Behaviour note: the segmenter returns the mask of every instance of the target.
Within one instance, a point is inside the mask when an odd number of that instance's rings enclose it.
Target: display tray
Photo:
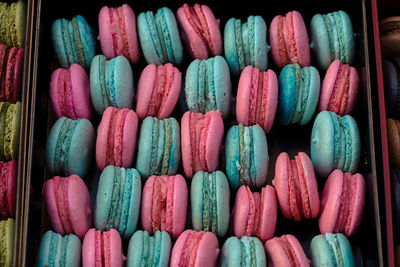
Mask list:
[[[335,0],[302,2],[291,0],[286,0],[269,2],[267,9],[261,1],[250,0],[244,5],[233,5],[228,1],[201,1],[209,6],[220,21],[221,31],[229,18],[233,17],[246,20],[249,15],[261,15],[269,26],[274,16],[296,9],[302,14],[308,30],[311,17],[316,13],[324,14],[342,9],[350,14],[356,36],[356,60],[354,66],[359,70],[361,83],[357,105],[353,114],[358,124],[362,141],[360,165],[358,171],[364,175],[367,186],[367,198],[364,215],[359,233],[350,241],[356,258],[357,266],[383,266],[387,260],[384,254],[381,230],[381,222],[379,202],[380,195],[375,157],[374,132],[378,128],[374,128],[373,106],[371,97],[370,70],[368,58],[368,44],[366,24],[368,18],[366,2],[362,0]],[[37,21],[34,69],[36,79],[32,86],[32,94],[31,103],[32,107],[30,137],[29,157],[27,179],[26,214],[25,220],[28,226],[25,230],[26,245],[20,253],[25,256],[24,265],[31,266],[36,260],[38,248],[42,234],[51,228],[47,216],[41,193],[43,183],[52,176],[46,171],[44,156],[47,135],[56,118],[49,103],[48,92],[51,72],[58,67],[51,40],[51,24],[55,19],[64,17],[69,19],[78,14],[83,15],[98,34],[98,25],[97,20],[100,9],[103,5],[120,6],[124,1],[81,1],[73,0],[66,2],[39,0],[37,4]],[[274,177],[275,161],[279,153],[285,151],[291,156],[301,151],[309,153],[311,130],[314,119],[306,126],[282,126],[276,116],[272,129],[267,135],[269,154],[268,185]],[[299,239],[307,256],[311,259],[310,248],[311,239],[319,233],[318,219],[298,223],[284,219],[279,210],[275,236],[291,233]],[[151,10],[155,12],[159,7],[168,6],[174,13],[185,1],[149,1],[129,2],[137,17],[140,12]],[[89,174],[83,178],[91,192],[93,206],[100,172],[95,165],[94,154]],[[142,54],[139,63],[133,67],[135,86],[146,63]],[[186,69],[191,60],[185,51],[183,64],[178,66],[184,77]],[[184,107],[178,103],[172,115],[180,122]],[[225,134],[230,127],[236,123],[233,111],[231,115],[225,122]],[[233,96],[235,96],[238,82],[238,78],[231,75]],[[273,64],[271,53],[269,53],[269,68],[274,70],[278,76],[280,71]],[[319,193],[321,193],[326,179],[318,178]],[[97,115],[91,120],[96,129],[101,118]],[[225,171],[223,154],[221,150],[220,170]],[[101,54],[100,45],[97,41],[96,53]],[[231,194],[231,209],[236,195]],[[124,242],[124,252],[126,255],[128,242]],[[182,165],[177,173],[183,174]],[[186,1],[191,6],[195,1]],[[220,239],[220,248],[225,240]],[[312,54],[312,65],[316,64]],[[324,76],[324,72],[320,72],[321,80]],[[140,222],[137,229],[141,229]]]

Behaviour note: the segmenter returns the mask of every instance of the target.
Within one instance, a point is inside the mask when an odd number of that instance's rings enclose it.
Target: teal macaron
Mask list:
[[[134,168],[125,168],[108,165],[102,172],[99,179],[94,215],[94,224],[97,230],[108,230],[112,228],[118,230],[122,238],[126,239],[130,238],[136,229],[137,223],[138,222],[141,199],[141,179],[139,174]]]
[[[161,120],[159,120],[155,117],[146,117],[143,121],[141,126],[138,147],[138,155],[136,163],[136,168],[143,179],[147,179],[149,176],[156,175],[175,175],[178,170],[181,158],[180,135],[180,128],[176,119],[172,117]]]
[[[279,99],[278,112],[280,121],[284,125],[293,124],[297,123],[301,125],[305,125],[309,123],[312,118],[317,106],[320,92],[320,78],[319,73],[316,68],[311,66],[302,68],[297,64],[289,64],[283,68],[279,76]]]
[[[244,184],[254,189],[256,188],[260,188],[266,185],[269,159],[268,150],[267,138],[264,131],[259,125],[247,126],[241,124],[230,127],[226,137],[225,152],[226,170],[229,183],[232,190],[237,190],[239,186]]]
[[[183,60],[183,50],[179,32],[176,19],[172,11],[168,7],[163,7],[158,9],[156,14],[150,11],[140,13],[137,20],[138,33],[141,46],[144,56],[148,64],[162,65],[167,63],[171,63],[175,65],[181,64]]]
[[[127,258],[127,267],[144,266],[165,267],[169,266],[170,257],[172,244],[170,236],[167,232],[157,230],[154,236],[149,236],[149,232],[140,230],[134,233],[129,242]]]
[[[212,173],[208,173],[203,171],[199,171],[194,176],[192,180],[190,189],[191,207],[191,213],[193,229],[197,231],[209,231],[214,233],[217,237],[221,237],[225,236],[229,228],[230,208],[230,191],[227,179],[224,173],[220,171],[216,171]]]
[[[317,267],[321,266],[328,267],[332,267],[341,266],[352,267],[356,266],[354,257],[352,249],[349,241],[346,236],[340,233],[332,234],[334,233],[327,233],[324,235],[321,234],[314,237],[311,241],[311,247],[310,247],[312,259],[312,264]]]
[[[220,266],[229,267],[236,267],[238,266],[243,267],[250,266],[259,267],[266,266],[267,262],[265,251],[262,243],[257,237],[252,237],[244,236],[240,239],[235,236],[232,236],[227,239],[223,245],[221,250],[220,261]]]

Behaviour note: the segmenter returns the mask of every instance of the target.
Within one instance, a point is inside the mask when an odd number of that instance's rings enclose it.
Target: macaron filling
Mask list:
[[[210,174],[204,173],[202,190],[203,200],[202,219],[203,231],[210,231],[214,233],[218,233],[218,223],[217,208],[216,176],[216,171]]]
[[[288,57],[292,63],[297,63],[298,65],[299,57],[298,52],[296,44],[295,32],[294,31],[293,12],[288,12],[286,15],[286,25],[287,35],[288,33],[287,39],[285,39],[287,48],[286,50],[288,54]]]
[[[70,37],[70,31],[69,26],[70,28],[70,23],[65,19],[61,19],[61,31],[63,43],[65,49],[65,53],[68,63],[68,64],[72,64],[73,62],[77,62],[77,60],[75,60],[75,50],[72,46],[71,40]]]
[[[247,219],[246,226],[245,235],[247,236],[251,236],[254,234],[256,225],[257,216],[256,207],[256,203],[253,194],[248,186],[245,186],[248,198],[249,204]]]
[[[206,157],[206,144],[208,137],[208,132],[210,124],[211,118],[210,116],[204,115],[200,113],[195,113],[191,112],[189,115],[189,127],[190,141],[191,155],[193,174],[199,170],[208,170],[207,162]]]
[[[298,258],[294,249],[286,236],[282,236],[275,239],[279,242],[287,257],[291,264],[289,265],[292,266],[301,266]]]
[[[245,184],[253,186],[256,186],[256,179],[257,181],[254,159],[254,153],[253,128],[252,126],[246,127],[240,124],[239,123],[238,129],[239,127],[239,153],[240,163],[239,176],[240,184]]]
[[[344,135],[345,148],[344,159],[343,171],[351,171],[351,166],[353,162],[352,153],[352,139],[350,126],[348,122],[345,118],[341,118],[341,128],[343,129]]]
[[[12,159],[13,149],[13,143],[15,142],[14,138],[17,137],[13,135],[15,135],[15,131],[13,131],[15,124],[14,126],[14,121],[17,107],[16,104],[10,104],[8,107],[5,119],[4,143],[4,155],[7,161],[9,161]]]
[[[346,109],[347,103],[349,97],[350,77],[350,66],[347,64],[340,63],[335,81],[333,87],[328,106],[328,110],[332,111],[340,115],[343,115]]]
[[[141,261],[142,265],[146,266],[151,263],[150,250],[150,240],[149,235],[147,231],[143,231],[142,236],[142,250]]]
[[[288,193],[289,200],[290,206],[289,204],[291,214],[293,218],[297,221],[301,221],[302,211],[302,206],[301,193],[298,187],[299,180],[296,162],[288,159],[288,164],[287,162],[288,170],[288,189],[289,195]]]
[[[119,8],[109,8],[109,13],[112,30],[111,32],[112,34],[113,44],[115,56],[116,55],[126,54],[128,58],[130,57],[130,53],[129,46],[127,38],[127,34],[125,22],[125,18],[122,7],[117,7]]]
[[[120,210],[119,232],[123,234],[126,230],[127,229],[129,212],[131,200],[132,197],[135,197],[132,195],[133,185],[133,170],[131,169],[125,169],[125,174],[124,189],[122,193],[122,206]]]
[[[340,247],[339,242],[337,238],[336,234],[328,233],[324,235],[324,237],[328,245],[332,255],[332,263],[336,266],[340,267],[344,266]]]
[[[65,235],[61,240],[61,254],[59,262],[60,266],[66,266],[67,256],[67,247],[69,239],[69,235]],[[54,265],[50,265],[48,266],[52,266]]]
[[[51,238],[49,248],[48,261],[47,259],[48,266],[55,266],[56,264],[55,260],[58,249],[58,242],[60,237],[59,237],[57,233],[53,232],[51,234]],[[5,229],[1,229],[3,230],[1,231],[4,235],[5,232]],[[3,258],[0,262],[5,263],[5,261]],[[5,238],[1,238],[1,240],[5,240]],[[0,225],[5,227],[5,224]],[[64,266],[66,265],[62,265],[60,266]],[[2,246],[1,246],[2,248],[4,247]],[[6,250],[1,250],[4,251]]]
[[[351,207],[352,203],[355,203],[355,197],[356,195],[354,191],[356,187],[356,179],[352,179],[352,174],[347,172],[348,173],[344,173],[343,178],[341,198],[336,223],[333,231],[336,233],[341,232],[348,236],[351,229],[350,229],[352,217]]]
[[[0,179],[0,198],[1,202],[0,207],[0,215],[2,219],[6,219],[8,217],[9,213],[8,193],[8,166],[4,162],[0,162],[0,168],[1,172]]]
[[[155,19],[154,15],[152,11],[149,11],[145,13],[147,24],[150,34],[152,38],[152,42],[154,46],[157,56],[160,61],[164,61],[166,60],[164,54],[162,44],[161,42],[164,41],[160,38],[155,20]]]
[[[284,33],[284,28],[286,28],[286,20],[284,16],[279,16],[278,27],[278,38],[279,52],[281,63],[282,65],[286,65],[289,64],[288,52],[286,50],[286,43]]]
[[[114,142],[114,161],[115,165],[120,166],[122,166],[123,157],[122,152],[123,146],[124,128],[127,115],[129,109],[120,109],[122,110],[118,110],[118,114],[115,122],[114,137],[115,141]]]
[[[254,39],[255,41],[255,16],[249,16],[248,19],[247,24],[248,22],[248,35],[247,37],[250,54],[250,65],[255,66],[256,66],[256,49],[255,44],[256,46]],[[246,66],[248,64],[247,62]]]
[[[240,240],[241,254],[241,265],[239,266],[257,266],[256,245],[255,247],[254,239],[252,238],[249,240],[244,241],[243,238]],[[247,243],[247,247],[246,245],[245,243]]]
[[[304,114],[306,111],[309,95],[311,85],[311,68],[309,67],[300,68],[300,65],[295,65],[299,67],[296,71],[299,75],[297,94],[296,112],[294,113],[292,121],[293,123],[302,121]]]
[[[157,30],[158,30],[164,46],[162,50],[166,52],[165,56],[167,61],[172,60],[176,61],[174,54],[172,42],[171,37],[169,32],[167,20],[164,13],[164,8],[160,8],[157,12],[155,16],[155,20],[157,24]]]
[[[187,236],[185,240],[182,253],[180,257],[179,266],[195,266],[196,259],[198,251],[198,248],[202,238],[204,236],[205,232],[199,232],[191,231]]]
[[[155,75],[154,76],[155,78],[149,105],[148,104],[146,115],[149,116],[158,116],[165,107],[168,96],[171,89],[174,76],[174,69],[172,64],[168,63],[164,65],[157,66]]]
[[[0,105],[0,136],[4,136],[5,135],[6,123],[6,116],[8,108],[10,104],[9,102],[1,102]],[[3,159],[7,158],[5,156],[4,138],[0,138],[0,154]]]
[[[151,168],[150,173],[156,175],[165,175],[169,173],[170,167],[170,161],[172,149],[172,144],[173,134],[172,123],[170,119],[159,120],[155,117],[153,118],[152,137],[151,158],[151,162],[150,166]]]
[[[268,99],[268,90],[269,76],[267,72],[261,72],[256,68],[252,68],[251,73],[251,82],[249,102],[249,106],[248,125],[258,124],[263,127],[265,123],[265,118],[269,104]]]
[[[243,47],[242,34],[242,24],[240,19],[235,19],[234,23],[235,29],[235,40],[237,56],[239,69],[240,70],[244,69],[245,65],[246,67],[245,60]]]
[[[111,267],[111,257],[110,238],[110,233],[108,232],[103,232],[103,234],[100,230],[96,230],[95,233],[95,267]]]
[[[153,191],[152,200],[152,210],[151,217],[153,234],[158,230],[165,231],[172,234],[173,228],[173,201],[174,195],[175,179],[172,177],[164,176],[160,176],[154,179]]]
[[[78,21],[76,17],[73,17],[72,19],[73,33],[72,37],[73,36],[77,50],[76,50],[78,54],[78,59],[80,63],[80,65],[85,66],[86,66],[86,64],[83,46],[82,45],[79,27]]]
[[[75,112],[73,96],[72,87],[71,72],[69,68],[68,70],[62,71],[61,72],[59,76],[58,87],[58,98],[57,96],[59,106],[63,115],[65,114],[67,116],[75,120],[76,119],[78,118]]]
[[[112,189],[111,202],[108,217],[106,228],[109,229],[113,227],[115,219],[117,216],[120,199],[121,192],[121,186],[122,180],[121,182],[122,176],[122,172],[121,168],[115,167],[114,170],[113,185]]]
[[[7,78],[5,80],[4,87],[6,100],[10,99],[10,95],[13,93],[17,93],[13,90],[17,90],[16,87],[15,89],[17,81],[15,80],[16,62],[17,58],[18,50],[17,48],[13,48],[8,51],[9,55],[7,61],[7,68],[8,72],[6,71],[5,73]]]
[[[68,159],[69,152],[71,144],[73,134],[75,130],[79,120],[65,119],[62,124],[60,131],[57,138],[54,159],[54,168],[52,168],[56,170],[56,173],[64,173],[69,174]]]
[[[109,104],[115,107],[119,106],[118,105],[115,89],[115,71],[116,59],[113,59],[106,63],[105,83],[106,82],[107,87],[106,94],[108,96],[108,100]]]
[[[331,116],[333,129],[334,130],[333,134],[334,142],[333,142],[334,147],[333,156],[332,169],[336,169],[338,167],[338,163],[340,156],[340,146],[341,142],[340,125],[340,118],[335,113],[331,112],[329,112],[330,116]]]
[[[59,217],[62,226],[65,233],[72,233],[73,231],[73,227],[70,216],[69,204],[68,195],[68,178],[61,178],[57,176],[53,179],[54,198],[56,199],[56,204]]]
[[[218,109],[217,104],[215,88],[214,73],[214,58],[211,58],[207,60],[201,60],[198,65],[197,72],[198,70],[197,81],[197,99],[194,110],[197,112],[205,113],[209,111]]]

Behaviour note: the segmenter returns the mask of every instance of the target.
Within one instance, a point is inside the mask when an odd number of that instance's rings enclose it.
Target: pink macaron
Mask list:
[[[136,26],[136,19],[135,14],[131,7],[127,4],[124,4],[120,7],[111,7],[105,6],[101,8],[98,18],[99,30],[99,34],[98,38],[100,41],[102,51],[106,58],[109,59],[119,56],[124,56],[133,64],[137,63],[140,55],[140,51]]]
[[[305,24],[301,14],[297,11],[290,11],[284,16],[279,15],[275,16],[271,23],[270,27],[269,36],[272,56],[274,61],[278,68],[282,68],[286,65],[291,64],[298,64],[302,67],[309,66],[311,62],[309,40]]]
[[[165,119],[171,115],[178,100],[181,89],[182,73],[170,63],[166,64],[157,66],[153,64],[147,65],[143,70],[139,79],[138,86],[137,97],[136,112],[139,119],[142,120],[148,116],[156,117],[159,119]]]
[[[357,98],[359,87],[359,75],[357,70],[353,67],[347,64],[343,64],[340,60],[335,60],[330,65],[326,72],[325,76],[322,82],[319,104],[319,110],[321,111],[325,110],[332,111],[341,116],[343,116],[351,113],[355,105]]]
[[[187,178],[191,179],[196,172],[200,170],[211,172],[216,171],[219,165],[219,157],[221,144],[224,132],[224,126],[221,114],[219,111],[210,111],[205,114],[187,111],[183,116],[181,122],[181,138],[182,160],[184,171]]]
[[[257,236],[263,243],[274,236],[277,218],[277,202],[275,190],[273,187],[268,185],[262,188],[261,192],[251,192],[249,186],[243,185],[237,190],[235,202],[232,213],[233,217],[233,230],[235,235],[239,238],[243,236]]]
[[[106,166],[111,165],[127,168],[131,167],[134,157],[136,142],[138,123],[138,119],[136,114],[133,110],[127,109],[118,109],[114,107],[108,107],[103,113],[101,121],[97,130],[96,149],[96,162],[99,169],[103,170]]]
[[[267,134],[269,132],[273,124],[276,112],[278,101],[278,80],[274,70],[268,70],[263,72],[258,69],[251,66],[245,67],[240,76],[236,100],[236,117],[238,124],[242,124],[245,126],[251,126],[257,124],[261,126]]]
[[[92,208],[91,201],[88,189],[83,180],[78,175],[73,175],[63,178],[56,176],[46,181],[43,187],[42,192],[47,209],[48,217],[54,231],[62,235],[73,233],[82,239],[92,225]]]
[[[16,160],[12,160],[7,162],[0,161],[0,197],[1,201],[0,202],[0,220],[4,220],[10,218],[15,218],[16,206],[17,182],[18,164]]]
[[[342,233],[348,237],[353,236],[357,231],[361,222],[363,214],[365,202],[366,185],[363,176],[358,173],[354,174],[354,175],[348,172],[344,173],[340,170],[336,168],[329,176],[326,182],[322,193],[321,202],[321,211],[319,219],[319,227],[322,234],[329,233]]]
[[[73,119],[83,118],[90,119],[92,112],[92,108],[90,94],[90,86],[88,77],[85,70],[78,64],[72,64],[69,69],[58,68],[52,73],[51,77],[49,93],[53,110],[58,118],[64,116]]]

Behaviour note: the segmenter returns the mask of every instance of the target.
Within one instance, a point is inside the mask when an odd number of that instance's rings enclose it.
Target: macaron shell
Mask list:
[[[145,119],[148,107],[151,100],[153,90],[156,80],[157,66],[154,64],[148,64],[142,71],[138,82],[136,100],[136,112],[140,120]]]
[[[168,179],[175,179],[174,185],[172,214],[174,218],[166,218],[166,222],[172,220],[173,225],[172,226],[172,238],[176,239],[184,231],[186,224],[186,219],[188,204],[188,188],[185,179],[179,174]]]
[[[229,184],[226,177],[224,173],[220,171],[217,171],[216,176],[216,191],[217,203],[219,203],[219,207],[217,206],[218,228],[219,232],[218,236],[225,236],[227,232],[229,227],[230,217],[230,191]]]
[[[289,158],[288,154],[285,152],[281,152],[278,156],[275,167],[275,176],[272,182],[273,186],[274,186],[276,191],[277,197],[279,201],[280,210],[284,217],[290,219],[292,218],[292,215],[290,207],[289,195],[288,178],[289,177],[288,168],[291,166],[288,166]]]
[[[271,238],[272,238],[275,232],[275,228],[277,220],[278,205],[277,202],[276,193],[274,187],[268,185],[262,189],[265,193],[264,194],[264,198],[261,198],[261,202],[259,219],[258,228],[256,231],[257,236],[263,243]]]
[[[235,39],[236,34],[235,33],[235,18],[230,18],[225,25],[224,30],[224,42],[223,40],[224,48],[224,53],[226,60],[227,61],[231,71],[234,75],[238,75],[240,71],[239,70],[239,65],[237,51]]]
[[[206,160],[209,173],[210,172],[216,171],[218,167],[219,163],[220,148],[222,140],[224,133],[224,126],[220,111],[211,111],[205,116],[210,116],[210,124],[208,129],[208,133],[206,141]]]
[[[252,208],[251,205],[251,197],[254,203],[254,198],[251,193],[247,186],[243,185],[237,190],[235,202],[232,212],[233,226],[233,231],[236,237],[241,237],[246,235],[247,226],[249,219],[249,214]]]
[[[379,22],[380,30],[380,35],[381,33],[380,39],[382,55],[385,58],[391,58],[395,56],[399,56],[400,54],[400,50],[398,45],[400,42],[400,37],[396,32],[396,28],[393,30],[390,29],[391,25],[395,25],[399,23],[400,21],[400,17],[398,16],[391,16],[386,18],[385,18]],[[385,28],[389,28],[389,30],[387,29]]]
[[[11,48],[8,62],[7,66],[6,77],[6,81],[10,82],[6,84],[6,88],[10,88],[12,90],[8,99],[2,101],[8,101],[14,103],[17,101],[20,101],[21,96],[22,78],[23,73],[24,55],[24,50],[21,48],[16,48]]]
[[[298,53],[299,58],[298,60],[298,64],[303,67],[305,66],[309,66],[311,62],[309,40],[305,23],[301,15],[298,11],[292,11],[292,16],[294,31],[295,42]]]
[[[136,64],[138,61],[140,57],[140,50],[139,43],[137,35],[136,18],[135,14],[132,8],[127,4],[123,4],[121,7],[124,15],[125,25],[127,34],[129,50],[129,59],[132,64]]]
[[[220,258],[220,264],[225,267],[234,266],[240,264],[242,256],[241,253],[241,244],[240,239],[235,236],[231,236],[225,241],[221,249]]]
[[[201,5],[201,9],[203,13],[207,23],[208,29],[210,33],[211,39],[213,45],[214,51],[213,56],[222,55],[223,49],[222,41],[222,37],[220,29],[220,20],[216,19],[212,11],[209,6],[205,5]]]
[[[255,183],[255,188],[259,188],[266,185],[269,159],[267,139],[265,134],[262,128],[258,125],[252,126],[253,144],[254,162],[254,166],[256,170]]]
[[[263,71],[267,70],[268,62],[268,56],[267,54],[270,48],[269,47],[267,43],[266,36],[267,38],[267,28],[266,24],[264,20],[261,16],[255,16],[254,21],[255,19],[254,26],[254,34],[253,38],[255,54],[254,57],[255,65],[254,67],[258,68]]]
[[[136,140],[138,124],[138,118],[136,114],[133,110],[129,110],[127,114],[126,113],[125,121],[123,129],[123,135],[122,158],[122,166],[127,168],[131,167],[134,159],[136,146]]]
[[[173,69],[173,78],[171,86],[169,89],[168,93],[168,97],[164,100],[158,112],[157,118],[162,119],[169,117],[172,113],[178,101],[179,95],[181,91],[182,81],[182,73],[175,66]]]
[[[117,102],[117,108],[121,109],[122,108],[133,108],[134,92],[134,85],[133,74],[131,66],[128,60],[123,56],[119,56],[111,60],[116,62],[113,65],[114,69],[108,71],[113,71],[114,79],[114,83],[109,85],[111,88],[108,90],[115,91]],[[110,66],[107,67],[110,68]]]
[[[112,27],[110,17],[110,12],[112,12],[112,8],[110,8],[107,6],[103,6],[100,10],[98,18],[99,31],[99,35],[98,38],[100,41],[101,49],[103,53],[108,59],[112,58],[116,56],[115,49],[113,43],[113,38],[111,32]]]
[[[218,257],[219,253],[219,245],[217,237],[212,233],[210,232],[206,232],[201,239],[199,245],[198,244],[197,254],[195,262],[195,266],[216,266],[217,264]]]
[[[61,108],[58,104],[59,102],[58,86],[58,82],[60,78],[59,76],[63,75],[65,73],[65,69],[59,68],[53,72],[51,76],[49,93],[52,105],[53,110],[55,113],[57,117],[62,117],[62,113]]]
[[[306,192],[308,192],[308,200],[310,204],[312,218],[316,218],[318,216],[320,208],[320,199],[318,193],[318,186],[313,166],[311,160],[307,154],[303,152],[299,152],[298,155],[301,161],[304,171],[306,186],[307,187]]]
[[[138,15],[138,33],[142,51],[145,58],[148,64],[152,64],[159,65],[163,64],[163,63],[158,57],[156,49],[153,42],[151,33],[148,24],[145,11],[143,12]],[[154,16],[153,12],[152,14],[151,12],[152,16]]]
[[[310,46],[313,51],[315,60],[316,60],[318,66],[320,66],[323,70],[327,69],[329,65],[334,59],[331,58],[331,51],[330,51],[328,31],[327,30],[323,18],[321,14],[315,14],[312,18],[310,24],[311,45]]]
[[[218,109],[221,113],[222,116],[225,120],[229,116],[231,103],[231,86],[232,88],[231,81],[229,67],[225,59],[221,56],[215,56],[214,59],[214,69],[213,74],[215,93],[216,97],[216,101]]]
[[[386,122],[387,124],[388,149],[389,151],[389,161],[391,165],[396,167],[400,167],[400,152],[398,148],[400,147],[400,123],[394,119],[388,118]]]
[[[72,64],[70,67],[71,82],[72,84],[73,100],[75,112],[79,118],[85,118],[90,120],[92,111],[91,104],[89,79],[84,69],[80,65],[76,64]]]
[[[154,182],[156,178],[156,176],[150,176],[146,181],[143,188],[142,195],[141,208],[140,213],[141,225],[143,229],[144,230],[150,233],[154,232],[153,231],[152,226],[152,211],[154,186]]]
[[[7,193],[6,191],[7,197],[8,209],[9,217],[13,218],[15,217],[16,205],[17,185],[17,181],[18,165],[16,160],[12,160],[3,164],[3,168],[2,168],[1,172],[3,172],[7,171],[9,173],[1,173],[1,175],[7,175],[6,179],[7,185]]]
[[[309,123],[313,117],[315,111],[317,107],[320,93],[320,76],[318,71],[315,67],[311,66],[308,66],[303,68],[302,72],[309,71],[310,73],[310,87],[306,89],[308,94],[307,102],[306,103],[303,116],[300,122],[300,125],[305,125]]]

